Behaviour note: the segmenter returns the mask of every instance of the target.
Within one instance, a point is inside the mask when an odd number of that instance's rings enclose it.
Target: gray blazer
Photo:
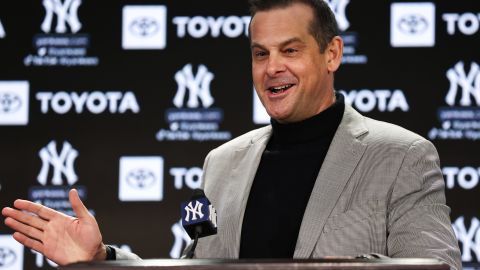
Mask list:
[[[332,255],[355,255],[377,253],[392,257],[412,257],[437,258],[451,265],[453,269],[461,269],[461,263],[459,247],[451,226],[449,215],[450,209],[445,205],[444,183],[437,152],[431,143],[418,135],[397,126],[365,117],[346,104],[344,115],[322,165],[304,214],[294,254],[294,258],[315,258]],[[263,152],[272,133],[270,125],[243,135],[211,151],[205,160],[203,182],[206,195],[217,209],[218,217],[218,234],[200,239],[196,251],[196,258],[238,258],[243,217],[250,189]],[[130,258],[127,254],[118,250],[120,258]]]
[[[322,165],[304,214],[294,254],[294,258],[316,258],[331,255],[356,255],[370,253],[377,253],[393,257],[414,257],[437,258],[457,269],[461,269],[460,253],[457,240],[453,232],[449,216],[450,210],[445,201],[443,176],[440,168],[438,155],[433,145],[422,137],[398,126],[364,117],[346,104],[344,115]],[[200,239],[196,251],[196,258],[238,258],[243,217],[250,189],[263,152],[272,133],[270,125],[243,135],[211,151],[205,160],[204,169],[204,191],[218,212],[218,235]]]

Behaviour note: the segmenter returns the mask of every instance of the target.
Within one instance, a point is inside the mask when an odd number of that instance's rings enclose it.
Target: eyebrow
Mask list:
[[[293,37],[280,43],[279,47],[283,47],[288,45],[292,43],[299,42],[303,44],[304,43],[301,39],[297,37]],[[254,42],[252,42],[251,49],[253,50],[254,48],[267,49],[264,46],[258,43]]]

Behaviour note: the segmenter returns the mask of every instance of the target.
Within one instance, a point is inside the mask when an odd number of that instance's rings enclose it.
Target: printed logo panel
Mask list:
[[[150,156],[146,157],[136,156],[125,156],[120,158],[119,185],[119,201],[163,201],[163,181],[164,161],[162,156]]]
[[[392,3],[391,8],[391,20],[390,24],[391,31],[390,42],[393,47],[433,47],[435,44],[435,5],[430,2],[423,2],[419,3]]]
[[[51,141],[48,145],[44,147],[40,150],[39,155],[42,161],[42,167],[37,177],[37,181],[44,186],[47,184],[50,167],[54,170],[49,174],[52,175],[51,182],[52,185],[58,186],[63,184],[62,174],[65,178],[67,184],[71,186],[77,182],[78,178],[75,172],[74,167],[74,162],[78,155],[78,151],[73,148],[71,144],[67,141],[64,142],[62,148],[60,152],[57,151],[57,145],[55,141]]]
[[[350,31],[351,24],[347,16],[347,7],[351,0],[325,0],[334,14],[337,22],[338,27],[341,32],[340,35],[344,42],[344,47],[343,51],[342,64],[367,64],[368,60],[368,56],[359,52],[359,40],[361,36],[358,32]]]
[[[122,36],[122,49],[165,49],[167,44],[166,36],[167,28],[167,7],[159,5],[128,5],[123,7]]]
[[[377,89],[375,90],[363,89],[361,90],[339,90],[340,93],[344,95],[345,103],[352,106],[361,112],[367,113],[372,111],[387,112],[401,111],[406,112],[410,111],[410,107],[408,102],[403,91],[399,89],[392,90],[386,89]]]
[[[462,262],[477,262],[480,258],[480,232],[479,228],[480,226],[480,222],[477,217],[473,217],[470,219],[460,216],[453,222],[452,226],[457,237],[461,251],[462,255]]]
[[[248,36],[248,28],[251,18],[250,16],[229,16],[225,17],[223,16],[217,17],[207,16],[209,17],[197,16],[190,17],[186,16],[175,16],[172,21],[175,26],[176,24],[176,35],[180,38],[190,37],[198,39],[209,36],[213,38],[224,37],[231,38],[235,38],[243,36]]]
[[[39,150],[38,155],[41,159],[42,165],[38,174],[36,180],[39,185],[30,187],[28,192],[30,200],[61,212],[71,216],[75,216],[69,201],[69,193],[70,189],[75,188],[83,201],[87,200],[87,188],[78,184],[79,178],[75,169],[75,162],[79,155],[79,153],[70,142],[66,141],[59,143],[52,139],[48,144]],[[89,210],[94,216],[94,211],[90,209]]]
[[[340,31],[345,31],[350,27],[350,23],[346,15],[346,8],[350,1],[351,0],[325,0],[328,4],[333,12],[334,12],[336,20]]]
[[[0,125],[27,125],[29,120],[29,82],[25,81],[0,81]]]
[[[23,64],[26,66],[60,66],[64,67],[85,66],[97,66],[99,63],[99,58],[95,56],[88,56],[88,49],[92,46],[91,42],[90,35],[85,33],[79,33],[82,29],[83,25],[78,15],[78,11],[83,2],[82,0],[70,0],[66,1],[54,0],[45,0],[41,2],[45,10],[45,16],[39,27],[43,33],[34,34],[32,42],[34,51],[23,58]]]
[[[172,167],[169,171],[170,175],[174,177],[174,185],[175,189],[180,190],[184,188],[184,186],[192,190],[200,188],[202,183],[202,179],[203,171],[201,168],[197,167],[186,168],[184,167]]]
[[[49,0],[45,0],[42,2],[45,9],[45,16],[41,26],[42,32],[49,33],[53,31],[56,33],[62,34],[67,32],[67,24],[69,27],[71,33],[76,33],[81,29],[82,25],[78,17],[78,9],[82,2],[81,0],[63,1],[63,4],[61,1]],[[56,19],[56,24],[54,27],[54,19]]]
[[[477,63],[472,61],[469,65],[460,60],[452,67],[447,70],[446,75],[449,81],[450,85],[447,91],[444,99],[447,106],[438,108],[437,115],[441,127],[434,127],[429,131],[428,136],[431,140],[460,140],[464,139],[471,140],[476,140],[480,139],[480,67]]]
[[[12,235],[0,235],[0,269],[5,270],[23,270],[24,252],[24,247],[19,243],[13,239]]]
[[[442,19],[445,20],[447,33],[450,35],[463,34],[463,35],[472,36],[478,33],[480,26],[480,13],[465,12],[467,13],[446,13],[442,15]]]
[[[444,174],[446,184],[446,188],[449,189],[460,188],[466,190],[474,189],[478,185],[480,177],[480,167],[473,167],[469,166],[463,167],[453,167],[447,166],[442,168],[443,176]]]
[[[52,112],[58,114],[65,114],[71,112],[78,114],[86,113],[99,114],[103,113],[122,114],[130,112],[135,114],[140,112],[140,107],[134,93],[130,91],[123,92],[117,91],[109,91],[103,92],[99,91],[87,92],[68,92],[64,91],[54,92],[42,92],[44,91],[36,93],[36,98],[40,103],[40,109],[42,114],[46,114]]]
[[[223,121],[224,114],[223,109],[216,107],[212,107],[215,100],[211,93],[211,83],[215,76],[205,65],[200,64],[195,72],[191,63],[188,63],[180,70],[175,73],[174,78],[177,84],[177,90],[172,102],[175,107],[167,109],[165,113],[165,119],[170,128],[162,128],[156,134],[156,139],[160,141],[225,141],[231,139],[231,132],[227,131],[220,131],[220,125]]]

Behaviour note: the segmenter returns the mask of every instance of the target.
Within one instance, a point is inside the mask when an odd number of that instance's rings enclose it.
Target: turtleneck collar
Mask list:
[[[271,122],[273,130],[273,134],[270,142],[277,145],[290,144],[297,144],[328,138],[333,138],[334,135],[343,116],[345,104],[344,103],[344,99],[342,94],[336,93],[336,101],[330,107],[316,115],[296,123],[282,124],[271,118]]]

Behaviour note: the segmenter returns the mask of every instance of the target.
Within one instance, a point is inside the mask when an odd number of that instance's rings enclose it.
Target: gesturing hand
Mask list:
[[[58,264],[63,265],[80,261],[102,260],[106,258],[106,248],[102,241],[102,237],[97,223],[95,219],[88,211],[80,199],[77,191],[73,188],[69,193],[69,199],[77,218],[72,217],[36,203],[24,200],[15,200],[14,205],[15,209],[6,206],[1,212],[6,218],[4,223],[15,231],[13,235],[14,239],[29,248],[32,248]]]

